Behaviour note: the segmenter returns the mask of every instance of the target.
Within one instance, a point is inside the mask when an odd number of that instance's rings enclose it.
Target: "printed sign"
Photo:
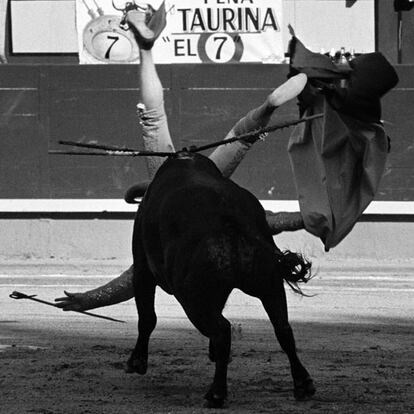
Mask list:
[[[284,52],[282,34],[282,0],[170,0],[166,2],[167,18],[167,26],[161,34],[153,49],[154,61],[158,63],[225,63],[250,62],[279,63],[284,60]],[[77,0],[77,23],[80,63],[139,63],[139,50],[131,31],[120,27],[122,12],[116,9],[124,9],[126,3],[122,0]],[[160,6],[161,0],[148,1],[156,9]],[[141,6],[147,4],[140,1],[135,2]]]

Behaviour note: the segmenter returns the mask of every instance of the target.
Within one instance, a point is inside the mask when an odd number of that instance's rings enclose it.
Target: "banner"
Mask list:
[[[0,28],[2,27],[4,28],[0,30],[0,64],[3,63],[7,63],[6,52],[6,33],[7,11],[7,7],[8,9],[7,1],[0,1]]]
[[[284,52],[282,34],[282,0],[170,0],[166,2],[167,18],[167,26],[156,42],[153,51],[155,63],[169,64],[174,63],[235,63],[242,62],[281,63],[284,59]],[[121,0],[76,0],[76,10],[80,63],[139,63],[139,50],[131,31],[119,27],[122,17],[122,12],[116,9],[125,9],[125,2]],[[148,1],[156,10],[160,5],[162,0]],[[146,3],[136,2],[142,6]]]

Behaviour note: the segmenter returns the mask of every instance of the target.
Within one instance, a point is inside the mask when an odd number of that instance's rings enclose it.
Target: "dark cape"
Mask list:
[[[380,52],[361,55],[343,65],[335,65],[329,57],[309,51],[297,38],[293,36],[289,48],[291,62],[290,75],[305,73],[308,77],[307,85],[299,97],[300,116],[323,113],[324,117],[312,121],[295,129],[289,141],[288,150],[293,170],[300,208],[306,230],[320,238],[324,244],[326,251],[335,246],[350,232],[366,208],[376,195],[380,181],[383,175],[389,150],[389,140],[381,122],[381,109],[380,98],[397,84],[398,77],[394,69]]]

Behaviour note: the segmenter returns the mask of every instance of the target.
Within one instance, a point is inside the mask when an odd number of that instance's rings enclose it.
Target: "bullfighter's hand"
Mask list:
[[[89,302],[87,293],[72,293],[65,291],[64,292],[66,296],[57,298],[55,300],[57,307],[62,308],[63,311],[84,311],[90,308],[88,305]]]

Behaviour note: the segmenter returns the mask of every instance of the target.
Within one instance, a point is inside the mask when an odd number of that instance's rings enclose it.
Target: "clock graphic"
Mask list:
[[[83,31],[83,49],[84,57],[89,61],[99,63],[139,63],[139,49],[131,30],[126,30],[120,26],[122,23],[122,16],[110,15],[105,15],[99,6],[96,12],[88,8],[88,13],[92,19],[85,27]]]

